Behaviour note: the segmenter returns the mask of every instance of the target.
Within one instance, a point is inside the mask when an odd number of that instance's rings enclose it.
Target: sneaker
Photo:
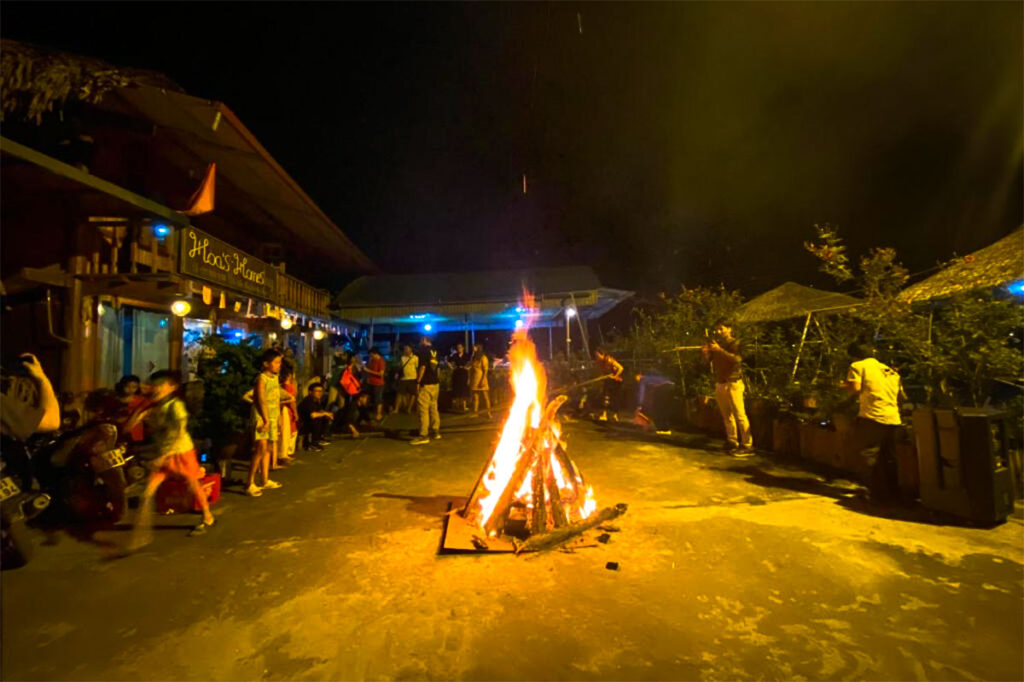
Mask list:
[[[434,433],[432,437],[435,440],[440,440],[442,437],[440,433],[438,432],[436,433]]]
[[[320,440],[315,443],[317,446],[324,447],[330,444],[330,441],[326,440]]]
[[[430,438],[426,436],[421,436],[413,439],[414,440],[409,441],[410,445],[421,445],[430,443]]]
[[[262,489],[254,484],[248,487],[245,492],[246,495],[252,497],[258,497],[262,495]]]
[[[315,445],[313,445],[309,446],[308,451],[317,452],[322,452],[325,450],[322,446],[313,444]]]
[[[282,487],[281,483],[268,479],[262,487],[265,489],[276,489]]]
[[[732,453],[732,456],[736,458],[748,458],[756,455],[753,449],[749,447],[743,447],[735,449]]]

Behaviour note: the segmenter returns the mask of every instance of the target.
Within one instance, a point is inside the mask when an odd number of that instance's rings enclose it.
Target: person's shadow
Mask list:
[[[835,499],[838,505],[857,513],[880,518],[932,525],[953,526],[971,526],[969,522],[923,507],[911,500],[901,500],[883,503],[870,500],[862,486],[854,487],[839,485],[811,477],[778,475],[767,471],[754,464],[723,467],[718,470],[742,474],[746,482],[765,488],[774,488]]]

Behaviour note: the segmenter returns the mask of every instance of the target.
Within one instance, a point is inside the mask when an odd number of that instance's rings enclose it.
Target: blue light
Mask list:
[[[161,318],[159,321],[159,325],[162,329],[163,328],[167,327],[168,323],[168,322],[167,318]]]
[[[234,335],[235,335],[236,338],[241,339],[244,337],[244,332],[240,331],[236,331]]]
[[[161,224],[157,224],[153,226],[154,234],[160,239],[167,237],[170,233],[171,229],[167,225]]]
[[[1019,280],[1008,284],[1008,290],[1013,294],[1020,296],[1024,296],[1024,280]]]
[[[524,323],[523,324],[523,320],[519,319],[518,318],[515,322],[515,327],[518,329],[522,328]]]
[[[424,331],[428,332],[432,331],[432,326],[429,322],[423,325],[423,327]]]
[[[428,316],[425,314],[411,314],[409,319],[420,320],[424,319]]]

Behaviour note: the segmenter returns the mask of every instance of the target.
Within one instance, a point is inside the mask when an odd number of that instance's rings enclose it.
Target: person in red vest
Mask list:
[[[387,364],[378,348],[375,347],[370,349],[370,358],[365,370],[368,377],[367,382],[369,385],[373,401],[376,411],[376,421],[381,421],[383,417],[385,378],[387,370]]]

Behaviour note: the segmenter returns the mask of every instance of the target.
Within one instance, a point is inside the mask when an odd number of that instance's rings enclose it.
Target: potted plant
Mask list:
[[[246,340],[240,343],[230,343],[217,336],[206,336],[201,341],[202,349],[198,364],[197,378],[203,385],[202,409],[194,420],[195,430],[199,438],[210,439],[223,476],[227,477],[232,459],[237,451],[244,444],[251,407],[241,398],[253,385],[258,372],[260,348],[257,339]]]

